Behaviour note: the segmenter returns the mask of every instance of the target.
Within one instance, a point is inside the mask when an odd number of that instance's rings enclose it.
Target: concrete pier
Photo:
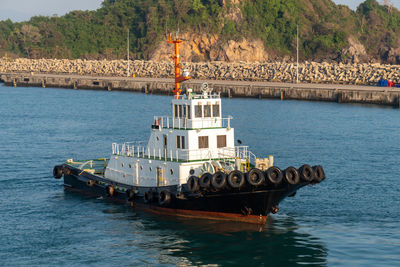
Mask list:
[[[301,84],[269,82],[234,81],[218,80],[190,80],[184,83],[184,88],[191,88],[196,92],[200,92],[202,83],[207,82],[215,91],[226,97],[240,97],[265,98],[288,100],[292,99],[297,100],[322,101],[326,101],[342,103],[353,103],[374,104],[400,107],[400,88],[329,84]],[[52,87],[78,89],[131,91],[144,93],[170,95],[174,84],[174,80],[165,78],[147,78],[88,76],[53,74],[19,73],[0,73],[0,80],[9,86],[17,86]]]

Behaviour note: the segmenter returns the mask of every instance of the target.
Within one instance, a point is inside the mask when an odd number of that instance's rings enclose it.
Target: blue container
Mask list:
[[[388,80],[383,80],[383,86],[387,87],[388,85]]]

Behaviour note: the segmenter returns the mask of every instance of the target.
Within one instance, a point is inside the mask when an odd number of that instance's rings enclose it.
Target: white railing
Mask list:
[[[220,99],[220,93],[209,91],[211,92],[205,92],[201,94],[196,94],[198,93],[191,92],[186,95],[187,94],[176,96],[174,96],[174,99]]]
[[[135,142],[129,142],[121,144],[115,143],[112,144],[112,154],[115,155],[135,156],[139,157],[143,156],[145,151],[145,146],[142,144],[145,143],[141,141],[137,141]]]
[[[113,155],[121,155],[142,158],[155,159],[167,161],[181,161],[185,162],[193,160],[227,159],[244,159],[254,165],[256,156],[250,151],[249,151],[247,146],[239,146],[231,148],[198,149],[195,150],[191,149],[180,149],[168,150],[166,149],[145,147],[141,142],[131,142],[122,144],[112,143],[112,151]]]
[[[154,127],[166,128],[185,129],[209,128],[215,127],[222,128],[231,128],[231,121],[232,117],[230,116],[226,118],[215,117],[213,118],[196,118],[192,119],[182,118],[178,118],[167,116],[154,116]]]

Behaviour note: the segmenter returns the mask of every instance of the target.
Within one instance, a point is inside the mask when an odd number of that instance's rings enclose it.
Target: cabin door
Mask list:
[[[164,173],[163,168],[159,167],[157,167],[156,177],[157,179],[157,187],[162,186],[165,184],[164,181]]]

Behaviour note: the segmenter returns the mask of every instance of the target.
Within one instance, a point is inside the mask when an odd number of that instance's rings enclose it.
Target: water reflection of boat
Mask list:
[[[161,251],[167,251],[167,255],[174,257],[194,265],[241,266],[270,266],[319,265],[326,265],[328,252],[323,242],[316,237],[303,232],[292,216],[279,216],[278,221],[270,217],[265,225],[258,225],[225,221],[199,220],[187,218],[171,217],[167,220],[144,213],[138,215],[134,220],[140,220],[140,225],[146,225],[142,230],[150,234],[155,233],[160,236],[156,239],[164,241],[154,245]]]
[[[288,196],[294,196],[297,190],[304,186],[321,182],[325,177],[323,167],[304,165],[299,168],[289,167],[283,171],[274,165],[274,156],[257,157],[245,146],[235,146],[234,130],[231,126],[231,117],[223,118],[220,94],[213,93],[206,83],[199,95],[188,89],[184,95],[181,89],[181,83],[189,79],[189,72],[184,69],[182,76],[179,52],[179,45],[183,40],[169,36],[167,41],[175,45],[175,81],[174,98],[171,102],[172,116],[156,116],[151,127],[151,134],[146,145],[140,142],[113,144],[111,158],[82,161],[67,160],[64,164],[55,166],[53,171],[54,177],[61,178],[64,174],[64,186],[66,190],[77,191],[98,197],[103,196],[112,200],[130,204],[138,208],[160,214],[246,222],[261,224],[265,223],[268,214],[277,212],[279,203]]]

